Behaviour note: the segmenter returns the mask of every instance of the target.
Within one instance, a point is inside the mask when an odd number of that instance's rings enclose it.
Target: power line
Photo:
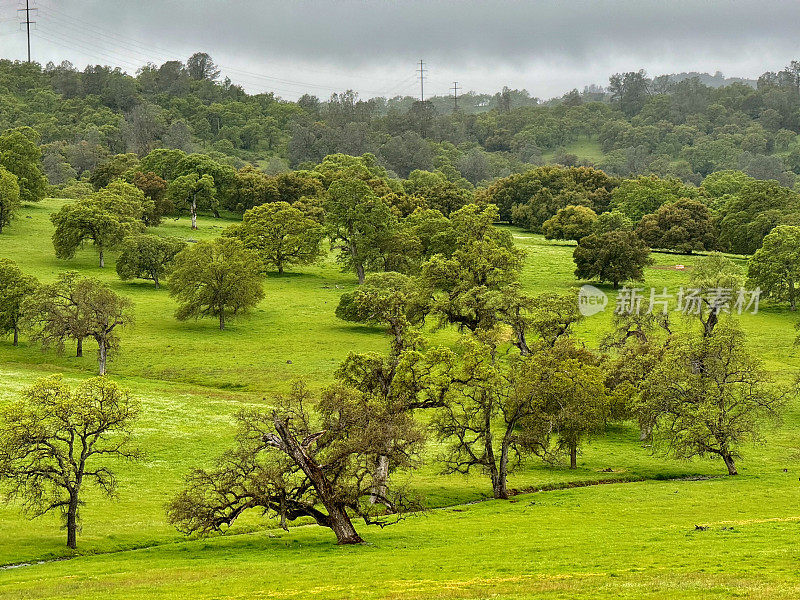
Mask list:
[[[459,91],[458,82],[454,80],[453,84],[453,88],[450,88],[453,90],[454,108],[454,112],[458,112],[458,89]]]
[[[35,24],[37,22],[31,20],[31,11],[35,12],[39,9],[33,8],[31,10],[29,0],[25,0],[25,8],[19,8],[17,13],[25,12],[25,20],[20,23],[26,25],[27,45],[27,62],[31,63],[31,24]]]
[[[425,72],[427,71],[424,67],[424,63],[422,59],[420,59],[419,64],[419,69],[418,69],[420,85],[420,100],[424,103],[424,88]]]

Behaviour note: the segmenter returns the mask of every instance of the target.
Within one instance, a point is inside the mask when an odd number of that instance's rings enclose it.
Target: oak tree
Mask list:
[[[0,166],[0,233],[2,233],[4,227],[8,226],[20,207],[20,189],[17,177],[11,172]]]
[[[9,499],[18,499],[33,518],[56,510],[61,512],[67,532],[67,546],[75,550],[85,487],[94,484],[106,496],[113,497],[118,481],[107,458],[116,457],[135,459],[141,455],[131,442],[131,427],[138,415],[138,403],[123,389],[105,377],[90,378],[72,389],[58,375],[42,379],[25,391],[22,400],[5,405],[0,411],[0,481],[7,490]]]
[[[339,544],[355,544],[364,542],[353,525],[351,515],[360,517],[367,523],[387,524],[398,517],[385,515],[386,509],[399,516],[407,503],[401,492],[382,494],[379,505],[367,501],[374,493],[373,474],[378,455],[389,450],[389,460],[398,468],[406,469],[415,466],[421,446],[421,432],[415,421],[406,413],[392,414],[359,391],[339,385],[327,389],[316,403],[305,386],[296,383],[288,396],[278,398],[274,411],[246,410],[237,414],[238,430],[236,447],[222,455],[212,470],[198,469],[188,475],[186,488],[168,505],[168,517],[181,531],[207,533],[226,529],[245,511],[252,509],[278,517],[282,527],[301,517],[311,517],[316,523],[333,531]]]
[[[35,290],[38,284],[35,278],[24,274],[14,261],[4,258],[0,258],[0,333],[4,334],[13,333],[13,346],[18,346],[19,332],[22,324],[23,314],[23,303]]]
[[[179,306],[174,316],[180,320],[204,317],[218,317],[220,331],[225,329],[226,318],[246,312],[257,304],[264,296],[260,273],[263,267],[256,253],[244,247],[241,241],[231,238],[217,238],[209,241],[202,241],[185,249],[176,255],[169,279],[170,295],[177,299]]]
[[[155,288],[159,288],[160,282],[169,271],[172,261],[179,252],[185,248],[186,242],[178,238],[170,237],[162,237],[150,234],[143,234],[126,237],[121,246],[121,251],[116,263],[116,271],[121,279],[126,280],[137,278],[150,280],[154,282]]]
[[[276,267],[279,274],[283,274],[285,267],[293,265],[311,264],[322,256],[321,242],[325,234],[324,228],[301,211],[285,202],[272,202],[256,206],[246,211],[241,224],[233,225],[224,234],[240,239],[246,247],[257,252],[265,264]]]
[[[620,282],[632,280],[641,282],[644,278],[644,267],[652,264],[653,260],[650,256],[650,249],[632,232],[618,230],[599,235],[593,234],[581,239],[573,254],[573,259],[576,265],[575,276],[580,279],[608,281],[613,284],[614,290],[618,288]]]

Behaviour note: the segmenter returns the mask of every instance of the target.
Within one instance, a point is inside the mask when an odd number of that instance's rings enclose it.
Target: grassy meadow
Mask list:
[[[333,258],[282,276],[270,275],[264,279],[265,298],[253,313],[231,321],[221,333],[214,319],[180,322],[173,317],[176,306],[166,289],[155,290],[150,282],[120,282],[110,259],[102,270],[90,247],[68,262],[54,258],[49,217],[64,201],[47,200],[37,205],[26,205],[17,220],[0,236],[0,256],[15,259],[23,270],[46,283],[66,269],[102,279],[135,303],[136,324],[122,332],[122,348],[109,362],[109,376],[132,390],[143,406],[135,437],[147,456],[137,464],[118,463],[119,494],[113,501],[87,493],[77,551],[67,550],[57,514],[29,521],[15,504],[0,504],[0,565],[33,564],[0,569],[0,598],[226,598],[795,598],[800,596],[799,538],[800,525],[800,403],[787,407],[781,426],[766,432],[767,443],[744,448],[738,478],[723,477],[722,461],[679,461],[652,455],[633,424],[618,425],[584,445],[576,471],[530,459],[510,477],[510,486],[522,492],[510,501],[475,502],[492,496],[488,478],[478,473],[468,476],[440,476],[433,442],[424,467],[410,476],[410,486],[422,493],[429,509],[382,530],[355,523],[367,545],[338,548],[329,529],[301,525],[284,532],[255,514],[240,520],[227,535],[200,539],[183,537],[166,522],[163,504],[180,489],[183,476],[193,467],[206,466],[233,440],[233,414],[246,405],[264,405],[298,378],[317,389],[330,382],[335,368],[350,351],[387,351],[387,339],[381,329],[340,322],[333,314],[340,295],[354,287],[355,277],[341,272]],[[87,341],[80,359],[69,345],[62,356],[30,344],[24,334],[19,348],[12,347],[10,338],[0,340],[0,403],[14,398],[37,378],[58,372],[73,382],[96,374],[95,347]],[[800,349],[793,346],[797,317],[784,307],[762,304],[758,314],[741,317],[753,348],[780,382],[789,381],[800,366]],[[514,229],[515,241],[528,252],[522,282],[529,293],[574,289],[572,245],[545,241],[542,237]],[[155,231],[194,240],[219,235],[226,221],[202,217],[195,233],[184,218],[166,221]],[[577,334],[593,347],[608,328],[614,300],[611,287],[599,286],[612,296],[606,312],[583,320]],[[644,285],[675,290],[688,279],[687,271],[651,267]],[[697,257],[657,253],[657,266],[691,265]],[[430,343],[452,343],[454,331],[430,332]]]

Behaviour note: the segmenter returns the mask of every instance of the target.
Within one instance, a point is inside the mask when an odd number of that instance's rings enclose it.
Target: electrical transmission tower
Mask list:
[[[424,62],[420,58],[418,71],[420,80],[420,100],[424,102],[424,86],[425,74],[427,70],[424,67]]]
[[[24,19],[21,23],[21,25],[25,25],[27,36],[27,62],[31,63],[31,26],[37,22],[31,20],[31,12],[35,13],[39,9],[30,7],[30,0],[25,0],[25,8],[18,8],[18,14],[22,15],[24,12]]]
[[[455,81],[452,88],[451,88],[453,92],[454,106],[454,112],[458,112],[458,94],[459,88],[458,83],[459,82]]]

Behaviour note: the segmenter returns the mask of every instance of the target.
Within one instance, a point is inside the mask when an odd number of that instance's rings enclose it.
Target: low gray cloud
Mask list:
[[[68,60],[81,67],[87,63],[116,64],[130,73],[146,61],[159,63],[170,58],[184,58],[197,49],[207,51],[222,65],[224,74],[252,91],[272,90],[291,99],[307,91],[325,97],[333,90],[356,89],[364,96],[416,93],[415,62],[424,57],[428,70],[428,92],[444,94],[455,79],[466,89],[492,92],[507,84],[545,98],[590,83],[604,83],[612,72],[643,68],[653,74],[698,70],[753,77],[768,69],[777,69],[798,55],[795,27],[800,20],[800,3],[793,1],[684,1],[616,0],[440,2],[434,1],[244,1],[238,2],[161,0],[157,2],[40,0],[34,37],[34,58],[40,62]],[[5,21],[0,29],[0,46],[4,57],[24,59],[24,38],[13,21]],[[15,3],[0,3],[0,19],[14,17]]]

